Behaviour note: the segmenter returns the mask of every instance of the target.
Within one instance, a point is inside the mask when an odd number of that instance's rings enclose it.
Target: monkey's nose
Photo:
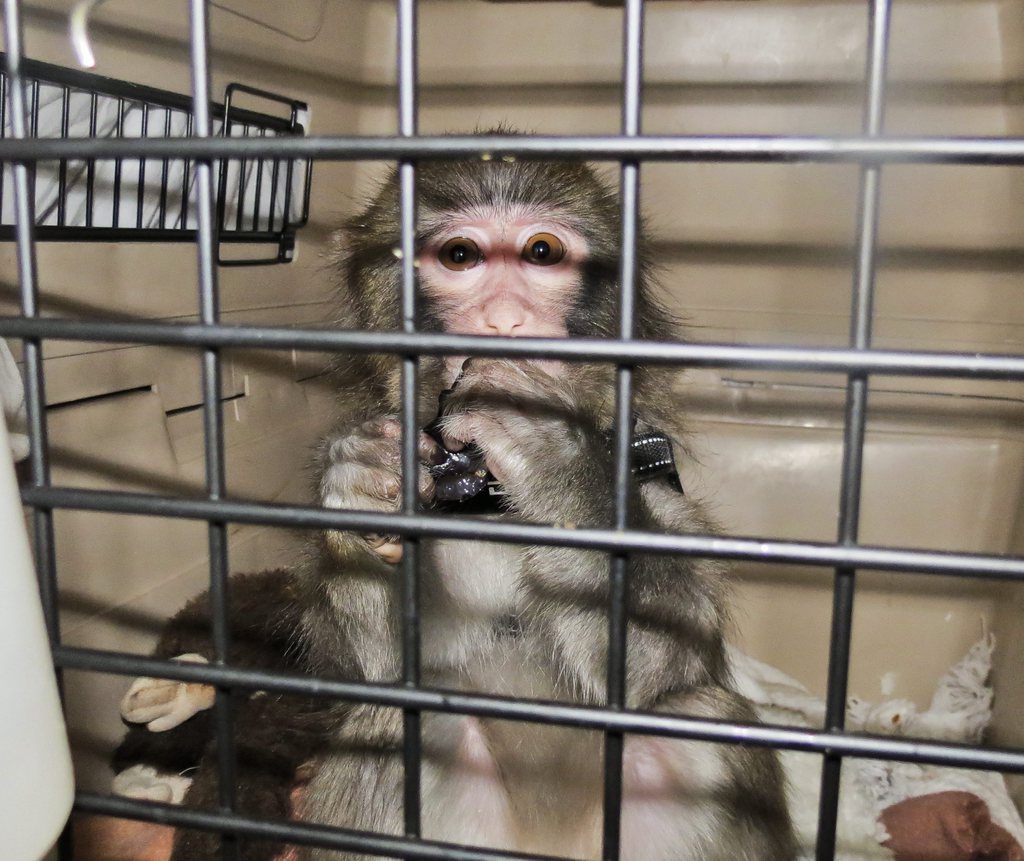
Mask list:
[[[520,303],[505,302],[491,304],[485,311],[483,320],[487,333],[500,336],[514,336],[521,333],[520,331],[526,323],[528,315],[526,310]]]

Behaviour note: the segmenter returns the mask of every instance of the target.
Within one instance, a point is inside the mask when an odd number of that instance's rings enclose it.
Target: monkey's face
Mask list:
[[[416,173],[417,223],[416,239],[417,327],[423,331],[518,337],[614,337],[618,330],[619,203],[616,194],[586,165],[574,163],[467,161],[422,163]],[[344,283],[348,301],[345,312],[357,328],[388,331],[400,330],[402,275],[399,248],[401,243],[398,175],[392,172],[365,211],[350,221],[345,232]],[[423,376],[438,392],[451,386],[463,364],[463,357],[452,357],[425,367]],[[385,389],[397,402],[399,364],[386,358],[368,362]],[[645,267],[641,254],[637,293],[642,296]],[[545,362],[541,367],[557,373],[559,365]]]
[[[566,337],[569,333],[567,321],[578,300],[587,248],[585,238],[563,221],[553,218],[550,213],[536,207],[518,207],[512,210],[489,207],[477,210],[445,214],[434,221],[423,239],[418,260],[421,297],[431,309],[435,325],[450,333],[515,337]],[[465,357],[451,357],[446,363],[448,385],[454,380]],[[544,363],[549,371],[555,371],[554,363]]]

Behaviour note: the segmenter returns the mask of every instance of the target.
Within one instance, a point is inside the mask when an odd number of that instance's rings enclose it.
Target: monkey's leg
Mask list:
[[[517,848],[517,838],[511,802],[485,724],[475,716],[430,714],[425,716],[423,724],[422,806],[422,830],[424,837],[448,842],[508,850]]]
[[[359,705],[354,707],[333,739],[329,740],[317,762],[314,774],[305,792],[303,804],[303,818],[311,822],[396,836],[403,833],[402,799],[403,779],[401,750],[402,734],[402,719],[399,711],[374,705]],[[299,856],[303,861],[368,861],[374,856],[338,852],[317,848],[300,849]]]
[[[624,746],[621,839],[623,861],[791,861],[795,855],[782,786],[784,780],[776,757],[767,749],[661,737],[629,735]],[[660,712],[750,722],[755,716],[745,699],[723,688],[708,687],[687,693],[672,695],[655,710]]]
[[[496,759],[491,752],[482,722],[470,716],[432,714],[424,716],[422,728],[421,833],[427,839],[504,849],[517,848],[512,809]],[[353,710],[335,742],[318,764],[303,801],[304,817],[310,821],[398,836],[403,832],[402,720],[398,710],[364,705]],[[370,856],[308,849],[310,861],[369,861]]]

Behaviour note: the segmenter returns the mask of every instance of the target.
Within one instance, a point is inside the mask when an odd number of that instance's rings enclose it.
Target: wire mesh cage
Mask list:
[[[614,136],[424,136],[417,133],[416,3],[398,2],[398,136],[301,138],[296,113],[282,125],[262,126],[257,116],[211,105],[203,0],[192,1],[194,99],[172,108],[131,108],[140,134],[126,135],[127,113],[138,94],[84,95],[81,84],[56,84],[59,132],[48,137],[35,125],[49,93],[39,68],[23,60],[18,1],[5,0],[5,56],[4,223],[18,245],[22,313],[0,319],[0,335],[24,340],[32,455],[23,500],[32,509],[36,556],[58,669],[163,677],[214,685],[218,691],[216,716],[222,810],[201,811],[80,792],[76,810],[222,832],[230,851],[233,837],[273,838],[372,854],[416,858],[498,859],[528,856],[423,841],[419,821],[420,715],[436,711],[597,729],[606,734],[603,859],[619,858],[623,734],[653,734],[814,752],[824,758],[817,853],[819,861],[834,857],[840,769],[846,756],[938,763],[959,767],[1024,773],[1024,751],[851,734],[844,731],[856,574],[862,569],[1024,581],[1024,560],[1017,557],[872,546],[858,540],[868,391],[875,374],[1022,381],[1024,358],[1017,355],[881,350],[872,347],[872,303],[876,272],[881,168],[891,163],[1024,166],[1024,140],[1008,137],[888,137],[884,130],[890,1],[871,0],[863,127],[858,134],[841,136],[646,136],[641,131],[643,2],[626,0],[623,21],[622,133]],[[835,540],[827,543],[758,538],[654,534],[626,528],[624,482],[615,488],[618,529],[577,529],[435,517],[418,511],[411,493],[395,515],[240,501],[225,493],[220,351],[237,348],[389,353],[403,357],[403,462],[415,464],[417,356],[480,355],[599,361],[616,365],[619,383],[618,452],[627,453],[632,368],[640,363],[838,373],[846,378],[840,517]],[[639,342],[632,331],[640,164],[655,162],[843,163],[860,167],[855,266],[849,345],[842,349]],[[422,332],[415,327],[415,166],[426,159],[490,158],[612,161],[621,164],[621,332],[611,340],[498,339]],[[833,617],[824,729],[810,730],[638,713],[624,708],[626,563],[631,554],[666,554],[833,568]],[[435,691],[420,685],[416,540],[427,536],[587,548],[610,556],[609,703],[601,708]],[[403,587],[402,681],[395,685],[317,680],[230,666],[225,598],[228,567],[226,529],[235,522],[401,534],[408,546],[400,571]],[[305,219],[310,166],[313,160],[378,159],[399,163],[402,201],[403,327],[395,332],[297,330],[255,325],[227,325],[218,318],[217,236],[254,237],[263,226],[287,232]],[[50,340],[166,344],[189,348],[201,355],[206,492],[201,499],[63,487],[50,480],[42,348]],[[386,837],[292,822],[266,822],[236,813],[232,791],[236,779],[229,690],[264,690],[385,704],[404,711],[405,835]],[[58,624],[53,513],[64,508],[194,519],[208,524],[211,600],[217,659],[209,666],[179,664],[63,645]],[[41,318],[34,245],[52,230],[98,229],[95,204],[71,204],[71,188],[91,188],[103,162],[122,166],[121,185],[136,204],[124,225],[113,196],[108,230],[174,231],[197,243],[202,314],[199,323],[179,324]],[[82,98],[89,131],[78,138],[69,119]],[[146,197],[148,162],[158,177],[156,199]],[[41,165],[56,165],[54,184],[40,183]]]

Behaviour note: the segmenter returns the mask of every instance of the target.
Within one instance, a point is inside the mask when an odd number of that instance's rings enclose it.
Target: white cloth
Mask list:
[[[889,837],[878,818],[883,809],[908,798],[948,790],[963,790],[975,794],[987,804],[992,819],[1024,846],[1024,824],[1009,796],[1002,774],[936,766],[849,758],[843,761],[837,835],[836,858],[845,861],[893,858],[892,853],[879,844]],[[851,697],[847,709],[847,728],[853,731],[978,743],[991,718],[992,690],[987,684],[995,638],[990,635],[980,640],[941,678],[928,709],[920,713],[910,701],[896,699],[874,704]],[[764,722],[811,727],[823,726],[825,705],[793,678],[730,647],[730,656],[737,688],[754,703]],[[801,848],[801,858],[813,858],[816,835],[821,766],[821,755],[784,751],[780,754],[789,785],[790,807]]]
[[[15,461],[19,461],[27,457],[29,450],[29,440],[26,432],[27,426],[23,380],[5,339],[0,338],[0,404],[7,427],[11,453]]]

